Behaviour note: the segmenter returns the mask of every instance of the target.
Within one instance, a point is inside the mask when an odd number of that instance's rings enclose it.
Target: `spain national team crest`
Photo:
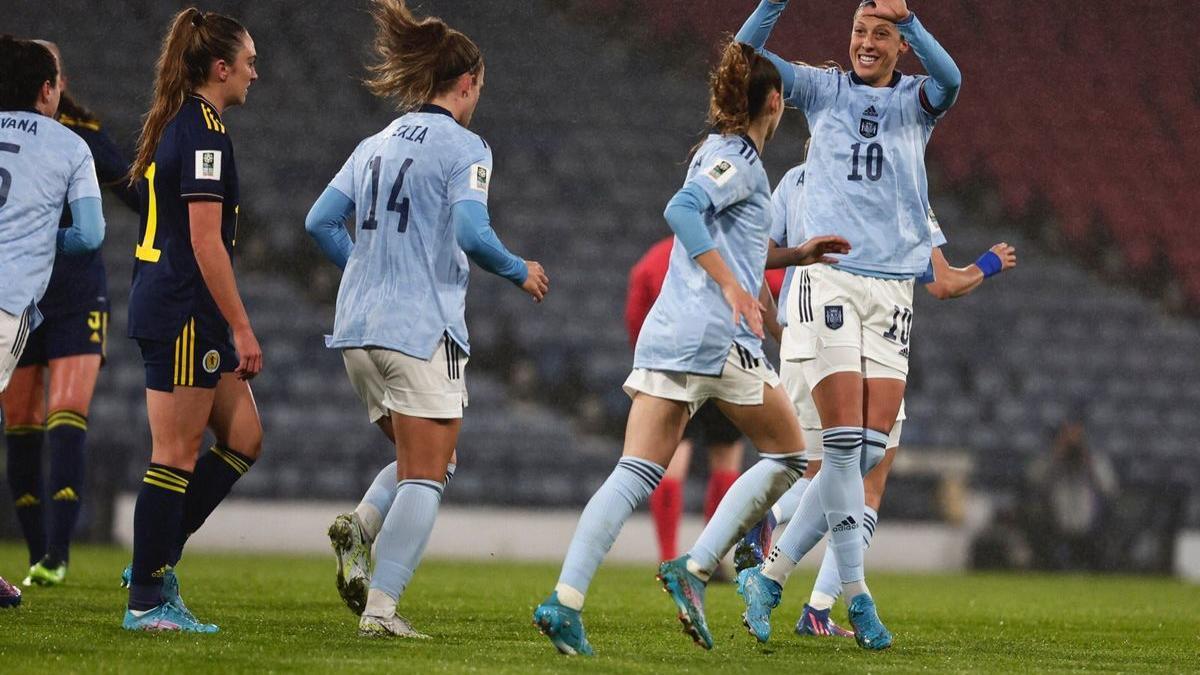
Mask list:
[[[860,134],[865,138],[873,138],[878,134],[879,124],[875,121],[864,118],[860,120]]]
[[[205,371],[210,374],[215,373],[220,366],[221,360],[220,354],[215,350],[210,350],[203,355],[202,366]]]
[[[829,329],[836,330],[843,326],[844,320],[843,307],[840,305],[829,305],[825,307],[825,323]]]

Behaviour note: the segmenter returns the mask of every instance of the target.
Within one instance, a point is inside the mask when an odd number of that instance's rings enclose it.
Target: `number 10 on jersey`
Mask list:
[[[397,228],[398,233],[405,233],[408,226],[410,202],[408,197],[400,198],[404,185],[406,174],[413,164],[413,159],[409,158],[404,161],[392,186],[386,207],[387,211],[396,213],[400,216]],[[374,230],[378,228],[377,211],[377,204],[382,158],[377,156],[372,158],[368,164],[370,171],[370,191],[369,210],[367,216],[362,223],[361,230]]]

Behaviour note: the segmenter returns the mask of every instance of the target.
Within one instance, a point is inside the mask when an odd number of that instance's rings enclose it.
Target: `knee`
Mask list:
[[[222,444],[253,460],[257,460],[261,454],[263,441],[263,430],[260,422],[256,419],[251,423],[246,423],[229,435],[229,439],[218,439]]]

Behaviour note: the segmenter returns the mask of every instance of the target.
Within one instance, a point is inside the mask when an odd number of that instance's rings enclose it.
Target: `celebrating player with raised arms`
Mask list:
[[[583,511],[553,593],[534,612],[534,622],[563,654],[592,654],[580,617],[588,585],[627,518],[656,488],[680,440],[689,417],[709,399],[763,452],[762,459],[732,485],[690,553],[660,565],[660,578],[680,609],[685,630],[706,649],[714,644],[704,616],[704,589],[719,561],[742,533],[805,471],[803,444],[796,418],[761,350],[763,317],[757,297],[762,283],[770,218],[770,188],[759,154],[776,130],[784,110],[778,69],[747,45],[731,41],[711,77],[710,123],[714,131],[695,151],[682,189],[672,198],[664,214],[676,238],[663,288],[639,333],[632,372],[624,387],[633,400],[626,430],[623,458]],[[813,248],[813,261],[825,250],[844,250],[844,242],[829,241]]]
[[[105,229],[93,156],[84,140],[53,119],[58,109],[62,91],[59,65],[50,50],[40,44],[5,36],[0,37],[0,394],[4,394],[23,354],[31,331],[37,329],[42,318],[36,304],[47,290],[57,252],[77,255],[99,249]],[[20,592],[0,578],[0,607],[20,604]],[[19,430],[6,415],[10,468],[16,451],[11,439]],[[65,204],[74,224],[61,230],[58,225]],[[37,503],[41,495],[23,493],[13,495],[19,510],[28,495]],[[26,486],[14,484],[10,470],[10,484],[18,493]]]
[[[785,360],[781,363],[780,378],[795,406],[809,454],[809,466],[804,478],[796,482],[771,510],[737,545],[735,557],[739,571],[762,563],[772,529],[793,517],[807,488],[821,466],[821,424],[801,363]],[[951,299],[969,294],[989,278],[1016,265],[1016,249],[1002,241],[980,255],[974,264],[959,268],[951,266],[940,248],[947,242],[932,210],[929,221],[934,249],[930,271],[919,280],[930,294],[939,299]],[[786,267],[788,281],[797,268],[791,266],[798,253],[792,242],[803,241],[802,214],[804,201],[805,165],[801,164],[785,174],[772,196],[774,216],[767,268]],[[811,596],[794,630],[801,635],[851,637],[855,634],[836,625],[830,618],[830,610],[842,589],[833,547],[827,547]],[[899,445],[905,416],[903,405],[889,436],[885,458],[864,477],[865,507],[862,534],[865,549],[869,547],[877,529],[878,515],[887,478]],[[800,315],[808,313],[806,290],[810,283],[801,270],[800,295],[792,301],[801,304]],[[780,299],[779,324],[786,327],[788,295],[786,285]],[[775,338],[782,341],[782,330]]]
[[[130,587],[125,629],[216,632],[217,626],[199,622],[183,604],[175,571],[188,536],[197,530],[259,456],[263,429],[248,381],[262,369],[262,354],[237,288],[230,257],[238,234],[239,188],[232,144],[222,113],[245,102],[250,84],[257,79],[255,45],[245,27],[230,17],[189,8],[176,14],[161,46],[151,110],[146,115],[130,177],[138,185],[143,211],[130,297],[128,334],[137,340],[145,365],[147,409],[152,438],[151,461],[141,484],[134,513],[133,562],[125,575]],[[197,451],[207,427],[213,431],[217,444],[197,459]]]
[[[367,85],[375,95],[394,101],[404,113],[382,130],[362,141],[311,209],[305,225],[328,257],[344,269],[336,306],[335,327],[327,346],[341,350],[350,380],[365,405],[371,422],[382,425],[395,442],[397,460],[390,478],[382,473],[365,501],[378,501],[369,518],[353,516],[354,546],[363,549],[362,539],[377,535],[374,568],[358,632],[366,636],[425,637],[395,610],[420,562],[436,518],[467,401],[463,376],[470,349],[465,321],[465,301],[470,261],[511,281],[540,303],[549,287],[542,265],[513,256],[499,241],[489,222],[487,203],[493,172],[491,148],[468,128],[485,84],[483,54],[470,38],[436,18],[417,19],[402,0],[375,0],[371,8],[376,27],[375,50],[378,57]],[[356,241],[352,242],[344,222],[356,212]]]
[[[4,413],[9,483],[15,499],[16,513],[29,551],[30,569],[22,585],[54,586],[65,582],[71,537],[81,508],[85,479],[85,448],[90,404],[106,349],[109,308],[106,274],[101,254],[98,250],[75,255],[56,255],[47,291],[36,304],[45,321],[29,333],[27,344],[7,390],[0,399]],[[63,85],[56,119],[86,142],[92,154],[100,184],[109,187],[122,202],[137,212],[137,192],[127,185],[128,161],[103,129],[98,118],[69,95],[61,55],[55,43],[37,41],[55,55]],[[43,446],[49,446],[49,482],[43,480]],[[74,224],[70,208],[62,210],[61,230]]]
[[[790,302],[780,359],[801,362],[822,424],[823,466],[763,567],[742,571],[738,587],[747,604],[745,624],[760,641],[770,637],[769,613],[780,601],[782,585],[798,560],[829,531],[858,644],[867,650],[891,647],[892,636],[880,621],[865,579],[862,539],[864,516],[863,475],[882,459],[903,398],[913,317],[912,298],[914,280],[929,269],[932,249],[924,152],[934,127],[956,98],[962,77],[952,60],[901,0],[863,2],[853,15],[849,73],[790,63],[764,51],[783,72],[785,97],[805,113],[813,137],[805,177],[804,231],[842,234],[855,248],[835,266],[819,265],[792,279],[791,295],[806,302]],[[737,35],[761,50],[787,2],[763,0]],[[905,76],[895,69],[900,55],[912,48],[931,76]]]

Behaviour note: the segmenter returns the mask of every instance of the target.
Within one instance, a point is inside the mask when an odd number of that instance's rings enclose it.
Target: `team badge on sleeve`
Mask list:
[[[221,151],[211,150],[201,150],[196,152],[195,157],[195,179],[221,180],[221,163],[222,155]]]
[[[715,182],[718,187],[722,187],[730,181],[737,172],[737,168],[730,162],[726,160],[718,160],[703,173]]]
[[[839,305],[827,305],[825,308],[825,322],[828,328],[835,330],[839,329],[844,324],[843,306]]]
[[[477,163],[470,168],[471,179],[470,184],[472,189],[485,193],[488,193],[490,185],[490,174],[489,169],[485,166]]]

